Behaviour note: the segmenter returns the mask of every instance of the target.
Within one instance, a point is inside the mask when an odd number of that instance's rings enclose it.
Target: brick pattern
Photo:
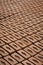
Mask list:
[[[43,0],[0,0],[0,65],[43,65]]]

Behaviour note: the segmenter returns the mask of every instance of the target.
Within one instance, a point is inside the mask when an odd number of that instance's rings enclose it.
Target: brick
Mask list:
[[[18,53],[23,56],[23,57],[27,59],[28,58],[31,56],[26,52],[23,50],[19,50]]]
[[[17,63],[17,61],[10,56],[7,56],[3,58],[8,61],[11,65],[13,65]]]
[[[25,59],[17,53],[13,53],[12,56],[13,57],[19,62],[23,61]]]

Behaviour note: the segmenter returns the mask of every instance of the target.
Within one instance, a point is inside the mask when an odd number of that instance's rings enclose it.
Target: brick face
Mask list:
[[[43,50],[42,52],[43,48],[43,0],[0,0],[0,65],[43,65]]]

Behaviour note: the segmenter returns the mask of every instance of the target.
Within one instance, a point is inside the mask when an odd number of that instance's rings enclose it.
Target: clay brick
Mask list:
[[[18,50],[22,48],[14,42],[13,42],[9,45],[11,46],[16,50]]]
[[[15,50],[11,47],[9,45],[5,45],[2,47],[10,53],[14,52]]]
[[[24,60],[22,63],[25,65],[34,65],[34,64],[27,60]]]
[[[11,65],[13,65],[17,63],[17,61],[10,56],[7,56],[3,58],[8,61]]]
[[[13,57],[19,62],[23,61],[25,59],[17,53],[13,53],[12,56]]]
[[[25,58],[29,58],[30,56],[28,53],[23,50],[19,50],[18,53],[20,54]]]

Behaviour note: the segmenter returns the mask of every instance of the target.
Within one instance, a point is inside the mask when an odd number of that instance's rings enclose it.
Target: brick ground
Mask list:
[[[0,0],[0,65],[43,65],[43,0]]]

